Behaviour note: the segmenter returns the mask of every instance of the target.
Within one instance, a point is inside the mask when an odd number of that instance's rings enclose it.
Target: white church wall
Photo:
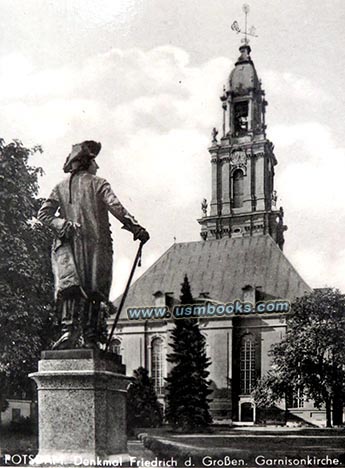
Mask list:
[[[211,364],[209,368],[210,374],[209,378],[216,384],[217,388],[227,388],[228,381],[232,376],[232,320],[210,320],[205,328],[201,327],[202,332],[205,332],[207,339],[206,351],[208,356],[211,360]]]

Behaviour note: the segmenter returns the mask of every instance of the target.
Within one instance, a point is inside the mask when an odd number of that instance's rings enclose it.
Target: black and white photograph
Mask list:
[[[0,0],[0,467],[195,467],[345,467],[345,100],[345,2],[337,0]]]

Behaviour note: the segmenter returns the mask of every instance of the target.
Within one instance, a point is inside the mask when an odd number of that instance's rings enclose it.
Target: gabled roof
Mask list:
[[[200,241],[173,244],[130,288],[125,304],[125,308],[132,306],[146,307],[154,305],[154,294],[160,291],[164,293],[174,293],[174,298],[179,299],[182,280],[187,273],[193,296],[197,297],[202,293],[208,292],[211,298],[226,303],[243,297],[243,288],[248,285],[259,287],[264,296],[292,300],[312,290],[305,282],[269,235],[255,237],[241,238],[226,238],[218,240]],[[118,306],[120,298],[117,298],[114,304]]]

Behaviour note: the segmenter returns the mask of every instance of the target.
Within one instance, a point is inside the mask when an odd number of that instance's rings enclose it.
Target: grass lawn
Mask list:
[[[173,457],[183,465],[183,461],[191,455],[196,467],[213,466],[228,466],[220,464],[223,461],[244,459],[246,468],[261,466],[293,466],[292,464],[282,465],[266,464],[260,465],[254,462],[258,454],[268,459],[287,457],[300,460],[308,456],[321,458],[327,456],[332,458],[339,457],[340,465],[326,465],[330,466],[345,466],[345,430],[319,429],[299,429],[295,430],[279,428],[244,428],[224,429],[212,428],[209,433],[193,434],[176,434],[165,427],[157,429],[144,429],[138,432],[149,433],[144,445],[155,453],[159,459]],[[35,455],[37,451],[37,435],[33,435],[4,431],[0,431],[0,467],[5,454]],[[215,462],[209,466],[201,460],[208,456],[207,463]],[[227,465],[231,466],[242,466],[240,465]],[[298,464],[302,467],[306,465]]]
[[[159,433],[148,431],[149,436],[145,441],[145,445],[159,456],[173,456],[182,464],[185,459],[191,455],[196,466],[208,466],[203,463],[204,457],[211,457],[215,464],[210,466],[226,466],[221,464],[223,459],[244,459],[246,466],[260,466],[255,461],[259,455],[268,459],[284,459],[284,457],[299,460],[309,457],[323,458],[327,456],[331,458],[339,458],[339,464],[331,465],[327,462],[327,466],[345,466],[345,430],[311,429],[290,430],[286,429],[273,429],[237,428],[221,432],[215,430],[208,434],[177,434],[167,430]],[[269,462],[261,466],[293,466],[293,463],[269,465]],[[316,464],[311,466],[324,466]],[[299,466],[305,466],[300,462]]]

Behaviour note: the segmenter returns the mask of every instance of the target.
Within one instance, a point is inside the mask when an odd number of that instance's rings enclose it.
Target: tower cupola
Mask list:
[[[228,110],[228,122],[224,122],[223,127],[228,127],[228,132],[229,136],[234,138],[248,136],[252,137],[256,134],[265,132],[265,107],[267,103],[264,98],[265,93],[262,89],[255,67],[250,55],[251,51],[250,45],[246,44],[241,46],[239,50],[241,54],[230,74],[228,86],[226,93],[226,106]]]
[[[243,94],[251,90],[258,89],[260,86],[259,80],[253,63],[250,56],[251,49],[249,45],[242,45],[239,50],[240,50],[241,54],[236,63],[234,68],[230,74],[229,81],[229,90],[234,94]]]

